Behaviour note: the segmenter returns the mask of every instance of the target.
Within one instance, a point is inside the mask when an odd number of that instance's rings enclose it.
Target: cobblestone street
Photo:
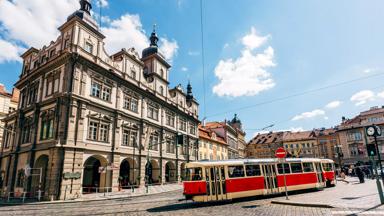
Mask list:
[[[285,196],[269,197],[262,197],[243,199],[221,203],[195,203],[183,200],[182,192],[179,190],[171,192],[137,197],[81,202],[47,204],[8,206],[0,207],[0,215],[43,215],[152,215],[250,215],[301,215],[384,215],[384,207],[379,205],[377,193],[374,180],[367,180],[365,184],[356,184],[355,179],[351,178],[350,183],[338,182],[337,186],[333,188],[328,188],[321,191],[311,191],[290,195],[290,202],[309,204],[334,204],[335,208],[327,208],[299,206],[275,204],[271,204],[271,200],[285,200]]]

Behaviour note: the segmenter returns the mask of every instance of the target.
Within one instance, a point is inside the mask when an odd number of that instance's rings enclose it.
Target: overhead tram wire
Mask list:
[[[249,131],[262,131],[268,128],[275,127],[276,125],[280,125],[280,124],[292,121],[293,117],[291,118],[280,121],[277,121],[272,123],[268,126],[261,128],[245,128],[242,130]],[[372,88],[369,89],[373,90],[377,89],[382,88],[384,87],[384,85],[380,85]],[[341,98],[341,100],[344,100],[349,98]]]
[[[350,80],[338,83],[333,84],[326,86],[297,93],[289,95],[283,97],[279,97],[271,100],[266,101],[251,105],[240,107],[233,109],[221,112],[215,113],[211,115],[206,116],[206,118],[210,118],[215,116],[219,116],[225,114],[239,111],[240,110],[244,110],[252,108],[259,106],[276,102],[281,101],[292,98],[308,94],[328,89],[333,88],[344,85],[363,80],[367,79],[384,75],[384,72],[380,73],[379,73]]]
[[[204,115],[203,119],[205,119],[207,118],[206,111],[206,94],[205,77],[205,63],[204,46],[204,34],[203,17],[203,4],[202,0],[200,0],[200,15],[201,27],[200,25],[201,31],[201,54],[202,60],[203,84],[203,109]]]

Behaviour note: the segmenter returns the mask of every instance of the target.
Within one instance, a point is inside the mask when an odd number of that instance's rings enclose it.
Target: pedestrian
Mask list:
[[[355,172],[357,176],[359,179],[360,183],[364,183],[364,174],[362,170],[359,165],[361,164],[357,164],[356,167]]]

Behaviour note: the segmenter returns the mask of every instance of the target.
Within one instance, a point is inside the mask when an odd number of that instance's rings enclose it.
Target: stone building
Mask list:
[[[78,197],[85,193],[100,191],[114,191],[134,186],[143,186],[145,181],[151,184],[159,184],[178,181],[183,172],[185,163],[196,159],[198,151],[198,104],[192,94],[192,88],[189,83],[186,93],[180,85],[169,90],[170,65],[159,52],[157,44],[158,38],[154,30],[150,37],[150,46],[142,51],[141,58],[134,48],[124,49],[112,55],[106,53],[104,47],[104,36],[90,15],[91,5],[89,0],[80,0],[81,8],[70,15],[65,23],[59,27],[60,36],[42,49],[30,48],[23,55],[23,68],[19,79],[15,85],[20,91],[20,102],[17,111],[6,117],[5,122],[7,140],[1,150],[0,171],[3,179],[2,190],[18,197],[24,190],[34,197],[39,190],[45,199],[68,199]],[[43,180],[39,185],[40,174]]]
[[[228,159],[228,146],[224,138],[216,134],[212,129],[199,125],[199,160],[224,160]]]
[[[238,158],[246,158],[246,149],[247,143],[245,139],[246,134],[242,127],[242,125],[241,121],[237,116],[237,114],[235,114],[234,117],[229,123],[233,129],[234,128],[236,130],[237,138],[237,150]]]
[[[313,131],[303,131],[297,132],[285,131],[283,137],[283,146],[289,154],[295,157],[316,157],[317,153],[317,140]]]
[[[274,158],[276,149],[283,146],[283,138],[284,132],[270,132],[268,133],[260,133],[250,140],[246,148],[246,156],[249,158]]]
[[[337,134],[338,134],[341,147],[343,155],[343,164],[354,164],[358,162],[363,162],[365,163],[369,161],[366,149],[366,143],[374,143],[374,138],[366,136],[365,128],[369,126],[374,124],[380,127],[383,132],[384,128],[384,106],[382,107],[373,107],[366,111],[361,112],[360,114],[350,119],[343,117],[342,122],[338,127]],[[381,136],[377,137],[379,151],[382,159],[384,156],[384,132]]]
[[[9,114],[15,111],[16,111],[18,105],[19,97],[19,92],[15,87],[12,91],[12,93],[8,93],[5,88],[3,84],[0,84],[0,148],[3,139],[4,129],[4,118]]]
[[[337,132],[336,134],[337,127],[335,128],[326,128],[314,129],[315,136],[317,140],[316,158],[317,157],[322,158],[326,158],[334,160],[336,162],[338,162],[338,158],[336,157],[336,153],[335,148],[340,144],[339,140]]]

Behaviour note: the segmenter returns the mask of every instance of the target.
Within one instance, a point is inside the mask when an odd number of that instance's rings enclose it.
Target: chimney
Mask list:
[[[6,93],[5,88],[3,84],[0,84],[0,93],[4,93],[2,94]]]
[[[343,124],[346,120],[345,116],[342,116],[342,122]]]
[[[10,99],[14,102],[19,102],[20,92],[21,91],[15,88],[13,88],[12,93],[12,99]]]

